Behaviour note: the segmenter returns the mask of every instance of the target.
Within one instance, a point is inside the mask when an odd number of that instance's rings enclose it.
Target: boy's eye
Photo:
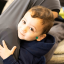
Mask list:
[[[26,24],[26,21],[23,20],[23,23]]]
[[[33,31],[33,28],[30,28],[31,31]]]

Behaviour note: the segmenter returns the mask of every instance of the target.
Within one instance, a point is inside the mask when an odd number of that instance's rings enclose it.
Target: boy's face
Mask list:
[[[19,38],[24,40],[31,41],[36,39],[36,37],[39,37],[42,33],[43,26],[42,23],[42,19],[36,18],[32,18],[30,12],[28,11],[21,20],[18,25],[18,36]]]

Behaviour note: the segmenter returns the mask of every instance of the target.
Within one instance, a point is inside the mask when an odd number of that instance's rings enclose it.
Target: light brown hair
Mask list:
[[[38,6],[40,5],[36,6],[35,6],[30,9],[29,10],[31,14],[31,17],[34,18],[39,18],[43,20],[42,23],[44,26],[42,35],[43,34],[47,34],[52,26],[53,26],[54,22],[54,18],[53,14],[51,10],[42,6]]]

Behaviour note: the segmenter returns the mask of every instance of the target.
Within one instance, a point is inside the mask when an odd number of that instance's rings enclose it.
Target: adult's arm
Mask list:
[[[16,48],[14,55],[15,59],[18,59],[18,56],[20,47],[19,40],[17,34],[17,27],[18,23],[26,11],[26,9],[29,3],[29,0],[14,0],[14,2],[10,4],[10,6],[1,14],[0,19],[0,43],[2,46],[2,40],[5,40],[6,43],[9,49],[10,49],[14,46],[17,46],[17,50]],[[1,57],[0,58],[0,64],[3,64]]]
[[[33,57],[33,55],[31,54],[26,50],[22,48],[20,50],[19,57],[17,61],[14,59],[13,55],[10,56],[4,60],[3,61],[4,64],[32,64],[33,59],[32,61]]]
[[[58,17],[58,13],[59,13],[61,7],[60,2],[59,0],[30,0],[30,2],[28,8],[28,9],[32,7],[32,6],[41,5],[45,7],[51,9],[49,10],[53,10],[52,11],[55,19],[56,18]]]
[[[53,9],[52,11],[55,19],[56,18],[57,18],[60,11],[59,9]]]
[[[61,4],[60,6],[60,1],[58,0],[43,0],[45,1],[41,4],[44,6],[52,10],[54,17],[55,18],[59,17],[58,16],[59,11],[60,13]]]

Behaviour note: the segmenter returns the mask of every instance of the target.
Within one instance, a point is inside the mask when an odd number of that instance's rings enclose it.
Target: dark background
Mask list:
[[[1,13],[3,8],[7,1],[3,0],[0,0],[0,15]]]

